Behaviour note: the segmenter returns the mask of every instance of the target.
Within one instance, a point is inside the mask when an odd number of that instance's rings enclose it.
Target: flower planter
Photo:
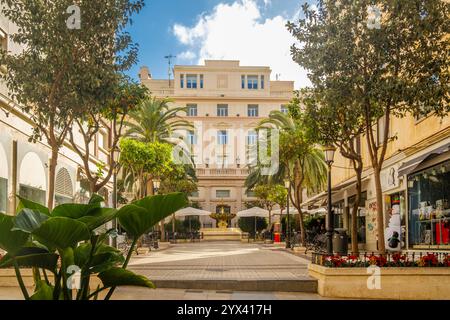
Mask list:
[[[439,299],[450,300],[450,268],[446,267],[386,267],[380,268],[380,289],[369,289],[368,282],[373,275],[369,272],[367,268],[330,268],[314,264],[310,264],[308,268],[310,275],[318,280],[318,293],[322,296],[336,298],[375,299],[402,299],[400,300]]]
[[[18,281],[16,277],[14,269],[0,269],[0,287],[19,287]],[[33,276],[31,269],[21,269],[22,278],[26,287],[30,289],[34,287]],[[91,290],[95,290],[99,284],[101,286],[101,280],[95,276],[92,276],[90,283]],[[52,272],[47,272],[49,279],[49,281],[53,283],[54,279]]]

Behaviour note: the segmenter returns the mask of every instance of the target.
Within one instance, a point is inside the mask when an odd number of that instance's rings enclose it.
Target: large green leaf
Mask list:
[[[52,214],[53,217],[66,217],[74,219],[78,219],[82,217],[90,215],[92,211],[100,207],[100,203],[84,204],[67,203],[58,206],[53,209]]]
[[[115,218],[117,213],[117,209],[109,208],[95,208],[89,212],[89,215],[84,216],[78,219],[77,220],[82,222],[86,224],[90,230],[93,230],[110,221]]]
[[[15,219],[14,224],[14,228],[11,230],[19,230],[28,233],[30,233],[41,226],[41,224],[49,218],[49,216],[44,214],[39,211],[31,209],[25,208],[18,213]]]
[[[16,230],[18,231],[11,231],[14,226],[14,217],[10,216],[0,213],[0,248],[6,251],[13,256],[26,244],[29,238],[29,234],[22,231]]]
[[[8,254],[0,261],[0,268],[8,268],[13,266],[15,259],[20,267],[29,268],[34,267],[43,268],[55,272],[59,256],[53,253],[49,253],[48,251],[41,248],[33,247],[25,247],[18,252],[15,257]]]
[[[105,201],[103,197],[99,195],[94,193],[91,197],[89,201],[89,204],[99,204],[99,205],[103,202]]]
[[[121,225],[128,233],[134,237],[139,237],[160,221],[169,216],[176,211],[186,206],[188,202],[186,196],[182,193],[171,193],[173,194],[151,196],[134,202],[121,208],[117,214],[117,216]]]
[[[138,275],[128,270],[121,268],[115,267],[117,268],[112,268],[102,272],[98,274],[98,276],[102,282],[105,287],[126,286],[138,286],[150,288],[155,288],[154,284],[149,280],[145,277],[141,275]]]
[[[37,284],[36,292],[29,298],[32,300],[53,300],[53,297],[54,287],[49,285],[44,281],[39,281]]]
[[[105,244],[99,244],[96,249],[93,256],[89,267],[90,273],[96,273],[101,272],[124,262],[124,257],[118,249],[112,247]],[[74,255],[75,259],[74,264],[84,268],[88,262],[92,247],[90,243],[89,243],[79,245],[74,251]]]
[[[36,237],[38,241],[49,247],[55,247],[59,249],[62,249],[76,246],[77,243],[81,241],[90,239],[90,232],[87,226],[83,223],[76,220],[65,217],[52,217],[44,222],[41,226],[32,233]]]
[[[18,195],[17,194],[17,198],[19,199],[18,207],[17,205],[16,213],[17,212],[23,211],[21,210],[25,208],[29,209],[36,210],[46,215],[50,215],[50,210],[46,207],[45,206],[38,203],[24,198]]]

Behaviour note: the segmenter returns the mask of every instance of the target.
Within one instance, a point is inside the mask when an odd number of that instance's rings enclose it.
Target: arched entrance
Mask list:
[[[37,154],[33,152],[28,152],[21,161],[19,173],[19,195],[24,198],[45,205],[46,199],[46,190],[47,186],[46,179],[46,171],[43,164],[41,160]]]

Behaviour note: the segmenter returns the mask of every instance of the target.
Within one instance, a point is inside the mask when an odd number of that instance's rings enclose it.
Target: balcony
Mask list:
[[[241,168],[243,169],[237,168],[198,168],[196,171],[198,177],[202,177],[206,176],[213,177],[234,177],[232,176],[241,177],[246,177],[248,174],[249,169]]]

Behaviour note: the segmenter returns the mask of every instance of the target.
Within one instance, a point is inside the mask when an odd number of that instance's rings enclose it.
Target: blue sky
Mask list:
[[[241,60],[243,65],[270,65],[273,70],[273,77],[278,73],[281,80],[296,80],[296,87],[303,86],[306,80],[306,73],[292,62],[289,55],[289,47],[295,41],[284,28],[285,21],[298,17],[300,6],[307,0],[153,0],[146,0],[146,4],[143,10],[133,18],[133,23],[128,29],[134,40],[140,47],[139,62],[129,71],[129,75],[136,79],[140,66],[145,65],[149,67],[154,78],[167,78],[167,60],[163,57],[169,54],[176,55],[175,64],[194,64],[203,63],[204,58],[213,59],[234,59]]]

